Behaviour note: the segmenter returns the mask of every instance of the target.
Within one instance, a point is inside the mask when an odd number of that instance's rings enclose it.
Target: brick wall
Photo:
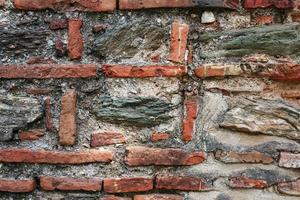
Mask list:
[[[0,199],[73,199],[134,200],[297,200],[300,195],[300,50],[299,0],[180,0],[9,0],[0,0]]]

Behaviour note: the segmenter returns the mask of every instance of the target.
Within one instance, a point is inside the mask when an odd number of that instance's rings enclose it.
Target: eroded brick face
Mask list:
[[[35,189],[36,185],[35,180],[28,179],[18,180],[8,179],[0,178],[0,191],[5,192],[23,193],[27,192],[31,192]]]
[[[189,177],[169,176],[158,176],[156,179],[156,187],[157,189],[174,190],[193,191],[202,191],[209,190],[209,188],[210,186],[205,183],[205,181],[200,178],[194,177]]]
[[[69,58],[72,60],[76,60],[81,59],[84,49],[84,44],[83,37],[80,31],[81,28],[83,23],[82,19],[70,19],[68,22],[68,48]]]
[[[153,189],[153,180],[150,178],[144,178],[141,177],[137,178],[126,178],[112,179],[108,179],[104,180],[104,191],[110,193],[120,193],[135,192],[148,191]]]

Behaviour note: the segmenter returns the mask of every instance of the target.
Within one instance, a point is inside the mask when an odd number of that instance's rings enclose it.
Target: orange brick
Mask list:
[[[189,32],[189,25],[185,24],[186,23],[174,22],[172,25],[171,37],[170,46],[170,51],[169,60],[175,62],[180,63],[184,63],[186,49],[187,45],[187,41]]]

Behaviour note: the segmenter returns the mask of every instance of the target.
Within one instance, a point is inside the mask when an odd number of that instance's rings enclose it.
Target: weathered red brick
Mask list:
[[[106,195],[102,198],[100,199],[103,200],[133,200],[131,198],[127,197],[123,197],[112,195]]]
[[[84,44],[83,37],[80,31],[81,27],[82,27],[83,21],[82,19],[69,19],[68,24],[68,50],[69,58],[72,60],[76,60],[81,59],[84,49]]]
[[[51,30],[55,30],[64,29],[68,27],[68,21],[65,19],[52,19],[54,20],[50,20],[49,23],[49,27]]]
[[[67,51],[65,46],[61,39],[57,38],[55,41],[54,48],[56,56],[60,57],[64,57],[62,56],[66,55],[66,53]]]
[[[290,14],[293,22],[300,22],[300,12],[299,11],[297,12],[293,12]]]
[[[82,78],[95,77],[96,75],[96,65],[92,64],[77,65],[75,64],[66,64],[62,65],[58,64],[50,65],[0,65],[0,78],[4,78],[13,79],[17,78],[32,79],[37,79],[60,78]]]
[[[116,65],[102,65],[102,69],[104,73],[107,77],[118,78],[136,78],[157,77],[179,77],[185,75],[187,72],[187,67],[185,66],[163,66],[159,65],[155,66],[146,66],[140,67],[136,66]]]
[[[116,0],[103,0],[99,1],[91,0],[71,0],[73,1],[67,0],[19,0],[15,0],[13,1],[15,8],[19,9],[30,10],[48,9],[61,10],[81,10],[86,11],[105,12],[109,12],[113,11],[116,7]]]
[[[277,187],[278,191],[281,193],[294,196],[300,196],[300,179],[298,179],[298,180],[290,182],[287,182],[279,183]]]
[[[243,73],[241,69],[238,65],[220,64],[205,64],[201,66],[200,66],[194,70],[196,76],[200,78],[213,77],[218,77],[233,76],[237,76],[242,74]]]
[[[231,151],[225,152],[227,151],[217,151],[215,155],[215,157],[223,162],[228,163],[261,163],[268,164],[273,162],[273,158],[272,157],[262,153],[256,151],[248,152],[235,152]]]
[[[185,103],[184,108],[185,106],[185,116],[183,120],[182,129],[182,139],[187,142],[192,140],[195,127],[195,121],[197,117],[198,109],[198,101],[196,96],[186,95]]]
[[[171,37],[170,46],[170,51],[169,60],[175,62],[180,63],[184,63],[185,56],[189,31],[189,25],[179,22],[174,22],[172,25]]]
[[[135,192],[148,191],[153,189],[153,182],[152,178],[149,178],[140,177],[136,178],[127,178],[109,179],[105,179],[104,182],[104,191],[110,193],[120,193]]]
[[[260,189],[268,187],[268,183],[264,180],[254,179],[242,176],[238,176],[240,177],[230,177],[229,180],[229,186],[233,188],[253,188]]]
[[[264,15],[260,16],[256,16],[254,19],[255,23],[258,25],[267,25],[272,24],[274,20],[274,16],[270,15]]]
[[[226,8],[235,9],[239,7],[239,1],[237,0],[222,0],[214,1],[200,0],[196,1],[190,0],[157,0],[153,1],[147,0],[120,0],[119,3],[119,8],[122,9],[135,9],[156,8],[164,8],[185,7],[193,7],[197,6],[204,7],[215,7]]]
[[[95,163],[99,163],[97,162],[106,163],[111,162],[113,158],[113,152],[109,151],[91,150],[87,151],[67,152],[59,151],[37,150],[13,148],[7,148],[5,149],[0,149],[0,162],[11,163],[35,163],[58,164],[74,164]]]
[[[72,191],[101,191],[102,187],[102,180],[94,178],[79,178],[59,177],[46,177],[42,176],[41,178],[40,176],[40,184],[42,189],[44,190],[51,191],[55,190]]]
[[[48,97],[46,97],[44,101],[45,115],[45,125],[48,131],[52,131],[54,129],[52,116],[51,105],[51,99],[48,95]]]
[[[34,129],[32,130],[21,132],[17,135],[19,135],[19,139],[22,140],[37,140],[44,136],[45,132],[44,134],[45,130],[43,129]]]
[[[32,192],[36,187],[36,185],[35,180],[31,179],[25,179],[21,180],[11,179],[0,178],[0,191],[5,192],[12,192],[17,193]]]
[[[156,132],[152,134],[151,137],[151,141],[154,142],[160,141],[162,140],[166,140],[170,138],[170,134],[166,133],[160,133]]]
[[[91,145],[92,147],[96,147],[108,145],[115,144],[124,143],[126,142],[126,138],[125,137],[122,133],[112,132],[102,132],[100,133],[96,133],[92,134],[91,141]]]
[[[134,196],[134,200],[184,200],[184,197],[179,195],[165,194],[150,194],[146,195],[136,195]]]
[[[152,148],[137,146],[133,146],[135,147],[128,147],[126,150],[127,155],[126,153],[125,163],[130,166],[136,166],[159,165],[165,166],[180,165],[193,165],[198,164],[204,161],[206,157],[206,154],[202,152],[194,152],[190,153],[185,151],[181,149],[174,149],[170,148],[164,149],[156,148]]]
[[[282,152],[280,153],[279,166],[287,168],[300,168],[300,153],[295,154],[286,152]]]
[[[281,81],[299,81],[300,79],[300,65],[298,64],[287,62],[286,63],[276,64],[275,65],[273,68],[267,71],[261,73],[261,75],[268,77],[272,80]]]
[[[245,0],[244,5],[244,6],[246,9],[259,8],[266,8],[268,7],[275,6],[276,8],[283,9],[293,8],[293,1],[291,0],[254,0]]]
[[[26,62],[26,64],[32,65],[35,64],[53,64],[57,63],[51,58],[45,57],[36,56],[38,57],[30,57]]]
[[[300,90],[291,90],[289,91],[285,91],[281,93],[281,96],[284,98],[300,98]]]
[[[77,128],[76,127],[76,91],[74,90],[68,90],[63,96],[61,100],[61,110],[60,117],[59,138],[59,143],[62,145],[74,145],[76,137]]]
[[[195,177],[179,176],[157,176],[156,179],[156,189],[173,190],[192,191],[203,191],[210,190],[211,188],[203,179]]]
[[[47,88],[27,88],[26,91],[27,94],[32,95],[49,95],[52,91],[51,89]]]

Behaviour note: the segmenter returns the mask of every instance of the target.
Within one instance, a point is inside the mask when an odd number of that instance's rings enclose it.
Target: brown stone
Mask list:
[[[171,190],[193,191],[205,191],[210,189],[210,188],[205,182],[205,181],[200,178],[195,177],[179,176],[159,176],[157,177],[156,178],[156,189]]]
[[[91,150],[87,151],[67,152],[59,151],[37,150],[14,148],[7,148],[5,149],[0,149],[0,162],[11,163],[34,163],[57,164],[73,164],[96,163],[108,163],[112,161],[113,157],[113,152],[109,151]]]
[[[173,166],[188,165],[193,165],[201,163],[206,159],[206,154],[202,152],[194,152],[190,153],[185,151],[181,149],[173,149],[169,148],[165,149],[155,148],[151,148],[139,146],[134,146],[132,147],[128,147],[126,150],[126,154],[125,163],[130,166],[142,166],[155,165],[170,166],[175,165]]]
[[[11,192],[18,193],[31,192],[35,189],[36,185],[35,180],[31,179],[25,179],[21,180],[11,179],[0,178],[0,191],[3,192]]]
[[[48,97],[46,97],[44,101],[45,115],[45,125],[48,131],[52,131],[54,129],[53,124],[52,114],[51,107],[51,99],[48,95]]]
[[[165,194],[149,194],[145,195],[136,195],[134,196],[134,200],[184,200],[184,197],[179,195]]]
[[[273,158],[272,157],[256,151],[248,152],[238,152],[228,151],[230,152],[222,151],[217,151],[215,155],[215,157],[225,163],[259,163],[268,164],[273,162]]]
[[[96,133],[92,134],[91,141],[91,147],[96,147],[109,145],[116,144],[124,143],[126,142],[126,138],[125,137],[122,133],[112,132],[105,132],[101,133]]]
[[[298,179],[298,180],[290,182],[287,182],[279,183],[277,187],[278,191],[281,193],[294,196],[300,196],[300,179]]]
[[[51,30],[55,30],[64,29],[68,27],[68,21],[65,19],[54,19],[50,21],[49,22],[49,27]]]
[[[153,189],[153,182],[152,178],[146,178],[141,177],[137,178],[129,178],[109,179],[105,179],[104,182],[104,191],[110,193],[118,193],[137,192],[148,191]]]
[[[26,140],[37,140],[44,136],[45,132],[44,134],[45,130],[41,129],[35,129],[31,130],[22,132],[19,133],[19,139],[23,141]]]
[[[280,153],[279,166],[287,168],[300,168],[300,153],[295,154],[286,152],[282,152]]]
[[[74,145],[76,137],[76,130],[77,132],[76,123],[76,91],[74,90],[68,90],[63,96],[61,100],[61,110],[60,117],[59,138],[59,143],[62,145],[67,145],[69,146]]]
[[[83,21],[82,19],[70,19],[68,23],[68,48],[69,58],[72,60],[77,60],[81,59],[84,49],[84,44],[83,37],[80,31],[81,27],[82,27]]]
[[[27,88],[26,91],[27,94],[32,95],[49,95],[52,91],[51,89],[47,88]]]
[[[113,195],[106,195],[102,198],[100,199],[103,200],[133,200],[131,198],[127,197],[121,197]]]
[[[101,191],[102,185],[102,180],[94,178],[79,178],[59,177],[40,177],[40,184],[42,189],[44,190],[51,191],[55,190],[72,191]]]

